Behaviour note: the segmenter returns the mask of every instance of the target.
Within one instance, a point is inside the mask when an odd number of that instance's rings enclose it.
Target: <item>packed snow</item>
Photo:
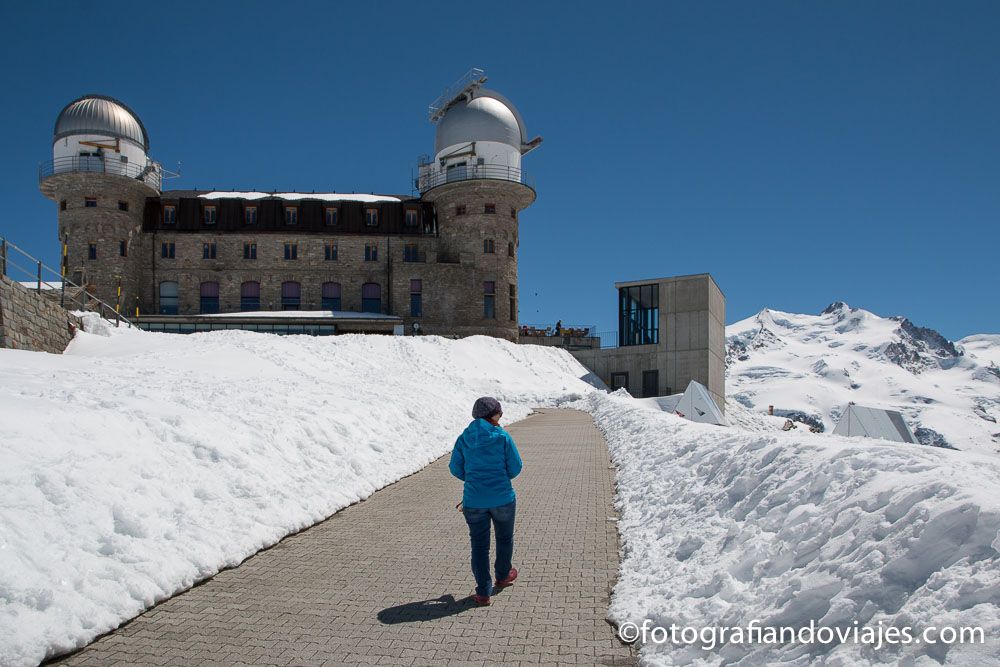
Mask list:
[[[374,313],[347,311],[313,310],[308,311],[297,310],[293,311],[245,311],[229,313],[218,313],[204,316],[208,317],[229,318],[324,318],[378,320],[402,320],[397,316],[380,313]]]
[[[1000,336],[972,336],[954,345],[932,330],[920,328],[901,318],[886,318],[837,302],[817,316],[786,313],[770,309],[727,327],[727,399],[759,413],[774,405],[775,414],[822,426],[827,433],[833,430],[849,403],[899,411],[921,443],[996,454],[1000,448]]]
[[[107,335],[79,333],[64,355],[0,349],[0,665],[28,665],[83,645],[156,603],[367,496],[445,454],[470,419],[471,404],[479,395],[494,395],[504,403],[504,421],[521,420],[532,407],[577,397],[590,387],[576,378],[586,372],[567,354],[548,348],[515,345],[485,336],[455,341],[435,337],[343,336],[338,337],[274,336],[232,330],[182,336],[97,326],[92,316],[88,326]]]
[[[803,628],[810,624],[832,628],[893,626],[919,633],[931,627],[983,627],[986,644],[888,646],[877,651],[871,645],[853,642],[810,645],[729,644],[707,650],[702,642],[677,645],[647,641],[639,651],[643,665],[795,664],[864,665],[929,664],[997,664],[1000,660],[1000,536],[1000,461],[995,456],[866,439],[794,432],[765,434],[695,423],[666,412],[652,410],[620,392],[612,395],[592,393],[579,406],[590,411],[607,439],[617,473],[617,503],[623,558],[608,617],[615,622],[698,629],[752,627],[751,620],[770,627]]]
[[[396,202],[402,201],[399,197],[383,195],[356,193],[333,193],[263,192],[238,192],[214,191],[198,195],[202,198],[212,199],[236,198],[250,200],[254,200],[266,198],[276,198],[295,201],[300,200],[347,201],[367,203]]]

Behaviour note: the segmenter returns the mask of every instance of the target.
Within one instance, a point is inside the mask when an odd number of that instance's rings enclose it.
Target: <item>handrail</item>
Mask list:
[[[534,190],[533,185],[525,172],[521,168],[502,165],[464,165],[443,171],[424,173],[418,176],[415,182],[416,189],[422,194],[433,188],[449,183],[471,180],[496,180],[521,183]]]
[[[109,304],[103,301],[84,287],[75,283],[5,238],[0,235],[0,276],[8,276],[8,267],[16,268],[36,282],[35,289],[39,294],[43,293],[43,285],[50,290],[60,289],[60,295],[59,306],[66,308],[66,291],[67,287],[79,290],[77,297],[80,301],[79,305],[82,310],[91,309],[96,303],[98,315],[106,319],[114,319],[116,326],[123,322],[131,327],[135,327],[134,323]],[[10,258],[10,250],[14,250],[34,265],[33,270],[21,265]],[[43,270],[59,277],[58,282],[43,280]],[[109,311],[112,315],[106,315],[105,310]]]
[[[155,161],[147,165],[141,165],[137,163],[115,161],[105,156],[66,156],[48,160],[39,164],[38,175],[40,183],[51,176],[66,173],[100,173],[121,176],[140,181],[158,190],[160,189],[163,176],[163,170]]]
[[[555,324],[540,324],[520,323],[519,330],[522,336],[535,337],[573,337],[577,338],[588,337],[597,337],[596,326],[592,325],[574,324],[561,324],[561,333],[557,333]]]

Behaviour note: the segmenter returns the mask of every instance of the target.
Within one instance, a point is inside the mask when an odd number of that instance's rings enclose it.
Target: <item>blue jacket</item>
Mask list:
[[[475,419],[456,440],[449,466],[451,473],[464,482],[463,505],[469,508],[490,508],[507,504],[515,500],[515,494],[510,481],[521,472],[522,462],[515,444],[510,435],[499,426],[494,426],[484,419]]]

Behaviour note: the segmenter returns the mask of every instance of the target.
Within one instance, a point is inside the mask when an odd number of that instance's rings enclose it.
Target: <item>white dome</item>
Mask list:
[[[148,135],[142,123],[136,114],[123,103],[110,97],[99,95],[86,95],[71,102],[62,110],[56,121],[54,133],[54,140],[75,135],[99,135],[127,139],[142,147],[144,151],[148,151],[149,147]]]
[[[449,108],[437,124],[435,143],[435,152],[439,153],[450,146],[478,141],[488,141],[506,144],[520,150],[525,140],[525,131],[519,115],[512,105],[499,95],[481,88],[475,92],[476,97],[458,102]]]

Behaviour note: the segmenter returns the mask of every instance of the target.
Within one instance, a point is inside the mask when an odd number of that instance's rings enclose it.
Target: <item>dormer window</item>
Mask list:
[[[374,208],[367,208],[365,212],[365,216],[366,226],[377,226],[379,223],[379,213],[378,209]]]
[[[257,222],[257,206],[247,206],[244,210],[244,221],[246,225],[255,225]]]
[[[203,210],[203,223],[206,225],[212,225],[216,224],[217,218],[217,209],[214,205],[212,206],[205,206]]]
[[[417,209],[407,209],[405,213],[405,225],[408,227],[417,227],[419,217]]]
[[[298,206],[286,206],[285,209],[285,221],[286,225],[297,225],[298,219]]]
[[[325,210],[325,224],[328,226],[336,226],[338,223],[338,209],[335,207],[327,207]]]
[[[164,206],[163,213],[163,223],[169,225],[176,224],[176,207],[172,205]]]

